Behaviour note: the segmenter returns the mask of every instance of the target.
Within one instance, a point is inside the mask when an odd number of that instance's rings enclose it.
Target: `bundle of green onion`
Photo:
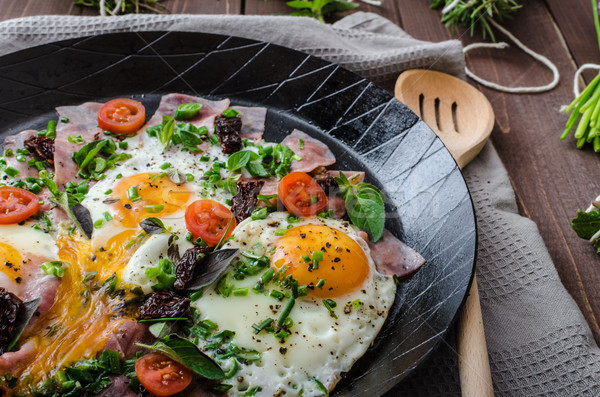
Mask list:
[[[574,135],[577,140],[577,148],[581,149],[587,143],[593,143],[594,152],[600,152],[600,73],[592,81],[580,95],[570,104],[564,109],[565,113],[571,112],[570,116],[566,124],[565,129],[560,138],[564,140],[568,135],[579,119]]]
[[[574,100],[573,102],[564,109],[565,113],[571,113],[561,137],[562,141],[568,136],[571,130],[579,120],[574,136],[577,141],[577,148],[581,149],[587,143],[593,143],[594,152],[600,152],[600,73],[591,82]],[[598,43],[600,48],[600,22],[596,0],[591,0]]]

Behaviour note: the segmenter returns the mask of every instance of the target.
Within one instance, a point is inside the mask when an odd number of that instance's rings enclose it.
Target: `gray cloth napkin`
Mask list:
[[[471,192],[477,215],[479,234],[477,274],[494,386],[497,395],[514,396],[600,396],[600,352],[580,311],[561,283],[535,224],[519,215],[509,179],[493,146],[489,142],[479,157],[463,171]],[[43,43],[95,34],[123,31],[162,30],[200,31],[235,35],[272,42],[300,50],[339,64],[358,73],[390,90],[400,71],[412,68],[431,68],[464,77],[464,60],[460,43],[456,40],[439,43],[424,42],[412,38],[388,20],[369,13],[355,13],[330,26],[305,18],[252,16],[137,15],[118,17],[33,17],[10,20],[0,23],[0,55]],[[454,337],[451,333],[430,360],[390,392],[389,396],[407,395],[440,396],[460,395]]]

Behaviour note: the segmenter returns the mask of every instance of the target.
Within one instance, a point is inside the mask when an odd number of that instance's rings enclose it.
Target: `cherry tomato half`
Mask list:
[[[20,188],[4,186],[6,187],[0,187],[0,224],[11,224],[20,222],[27,219],[38,212],[39,208],[39,200],[38,196],[26,190]]]
[[[216,246],[221,240],[230,237],[237,224],[235,218],[229,209],[216,201],[204,199],[193,202],[186,210],[185,217],[187,230],[192,233],[194,239],[201,238],[210,246]]]
[[[135,100],[124,98],[118,98],[106,102],[100,109],[97,116],[98,126],[104,130],[120,134],[132,134],[136,132],[142,127],[145,122],[145,109],[142,103]]]
[[[135,372],[141,384],[151,393],[156,396],[161,397],[171,396],[180,392],[187,388],[192,380],[192,371],[181,364],[162,354],[158,353],[149,353],[139,358],[135,363]]]
[[[278,185],[278,197],[282,202],[288,211],[297,216],[306,217],[315,215],[327,206],[328,199],[324,191],[315,179],[305,173],[299,172],[292,172],[281,179]]]

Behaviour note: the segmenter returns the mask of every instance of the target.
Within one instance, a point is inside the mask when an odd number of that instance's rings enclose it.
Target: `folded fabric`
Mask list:
[[[580,311],[561,283],[535,224],[519,215],[508,177],[493,146],[489,142],[479,157],[464,170],[464,175],[470,189],[477,215],[479,240],[477,273],[494,385],[497,395],[542,395],[547,396],[600,395],[600,352]],[[165,30],[198,31],[242,36],[271,42],[300,50],[339,64],[358,73],[390,90],[399,73],[409,68],[429,68],[464,77],[464,59],[460,42],[453,40],[440,43],[432,43],[416,40],[389,21],[374,14],[358,12],[351,15],[330,26],[307,18],[256,16],[173,15],[131,15],[119,17],[84,17],[50,16],[21,18],[0,23],[0,55],[48,42],[97,34],[126,31]],[[451,333],[429,360],[391,391],[387,396],[439,396],[460,395],[455,347]]]

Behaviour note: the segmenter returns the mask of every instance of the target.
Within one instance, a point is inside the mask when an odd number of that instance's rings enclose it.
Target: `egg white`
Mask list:
[[[237,346],[258,351],[262,355],[260,360],[246,365],[238,363],[240,369],[234,376],[223,382],[234,386],[229,390],[229,395],[239,395],[259,386],[261,392],[256,395],[272,396],[279,395],[292,396],[300,393],[304,396],[324,395],[314,378],[331,391],[340,378],[368,348],[381,328],[394,301],[396,288],[392,277],[377,273],[366,242],[358,236],[357,229],[345,222],[333,219],[305,218],[292,225],[321,224],[341,230],[356,241],[364,250],[369,262],[370,271],[367,280],[355,291],[332,299],[338,304],[334,311],[338,319],[332,317],[320,298],[309,295],[297,299],[289,317],[293,320],[292,332],[285,342],[263,331],[256,335],[252,326],[268,318],[277,319],[286,303],[286,298],[281,302],[264,293],[255,293],[252,288],[260,278],[260,274],[234,283],[236,288],[249,288],[248,296],[221,297],[216,290],[216,283],[206,289],[202,297],[193,304],[203,320],[210,320],[219,326],[215,332],[226,330],[236,331],[232,342]],[[247,219],[236,228],[234,238],[224,246],[245,251],[251,250],[260,256],[278,239],[274,234],[277,227],[287,227],[287,213],[272,213],[267,219],[254,221]],[[224,368],[230,369],[235,365],[232,358],[221,362]],[[201,347],[207,345],[209,341],[199,341]]]

